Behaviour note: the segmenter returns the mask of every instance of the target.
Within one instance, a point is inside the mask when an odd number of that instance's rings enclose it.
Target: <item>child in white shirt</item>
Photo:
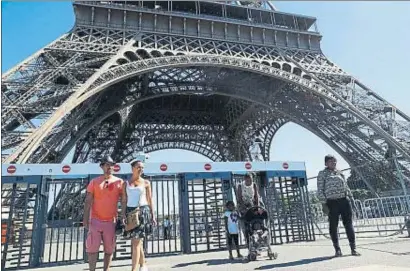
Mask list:
[[[226,209],[227,209],[224,215],[226,231],[227,233],[227,240],[229,252],[229,257],[232,261],[233,257],[232,252],[232,245],[235,244],[236,249],[238,258],[242,258],[242,255],[240,254],[239,243],[239,228],[238,224],[239,220],[239,213],[236,211],[234,202],[229,200],[226,204]]]

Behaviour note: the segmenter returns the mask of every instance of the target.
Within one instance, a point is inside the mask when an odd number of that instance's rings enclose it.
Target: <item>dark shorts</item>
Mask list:
[[[139,226],[132,230],[128,232],[127,233],[128,237],[140,239],[144,238],[151,233],[151,220],[150,207],[148,206],[141,206],[140,209],[141,210],[140,215],[140,222],[141,222],[140,226]],[[135,207],[127,207],[126,212],[127,214],[132,211],[135,210]]]
[[[228,234],[227,243],[228,241],[228,246],[231,247],[234,243],[238,248],[239,242],[239,238],[238,234]]]

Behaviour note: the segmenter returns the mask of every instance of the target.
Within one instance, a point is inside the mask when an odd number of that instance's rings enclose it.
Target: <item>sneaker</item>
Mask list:
[[[241,259],[242,258],[244,257],[240,254],[238,254],[237,258]]]
[[[148,271],[148,268],[145,266],[141,267],[140,266],[140,271]]]
[[[234,258],[231,254],[229,257],[230,260],[233,260]]]
[[[342,253],[340,249],[337,249],[335,253],[335,257],[342,257]]]
[[[361,254],[354,249],[352,249],[351,252],[352,255],[355,256],[361,256]]]

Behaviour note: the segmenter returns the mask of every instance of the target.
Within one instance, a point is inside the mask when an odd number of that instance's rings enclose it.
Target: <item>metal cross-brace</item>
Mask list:
[[[115,56],[114,56],[108,61],[82,85],[77,87],[75,92],[56,110],[54,114],[25,141],[21,144],[13,154],[9,156],[8,160],[13,161],[18,158],[25,160],[27,160],[32,153],[43,139],[58,122],[61,117],[65,115],[75,107],[78,103],[78,99],[98,78],[103,72],[109,69],[113,65],[114,65],[119,56],[123,54],[127,50],[132,47],[136,40],[131,40],[119,50]]]
[[[25,126],[29,129],[34,129],[36,128],[34,124],[29,120],[26,119],[19,110],[13,107],[12,102],[3,91],[1,92],[3,101],[5,105],[1,106],[6,109],[6,112],[12,112],[15,117],[21,125]],[[2,130],[4,126],[2,124]]]

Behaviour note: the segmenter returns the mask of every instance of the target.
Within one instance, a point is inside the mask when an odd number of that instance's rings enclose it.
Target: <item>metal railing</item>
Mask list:
[[[405,227],[406,219],[410,214],[410,206],[407,205],[406,196],[391,196],[393,197],[372,198],[361,201],[362,200],[355,200],[356,209],[353,215],[354,217],[353,222],[357,238],[386,237],[403,233]],[[328,237],[328,217],[323,213],[322,206],[319,202],[318,204],[312,204],[313,217],[317,228],[318,229],[317,236]],[[345,231],[343,226],[340,222],[339,227],[339,233],[344,239],[345,235]]]

